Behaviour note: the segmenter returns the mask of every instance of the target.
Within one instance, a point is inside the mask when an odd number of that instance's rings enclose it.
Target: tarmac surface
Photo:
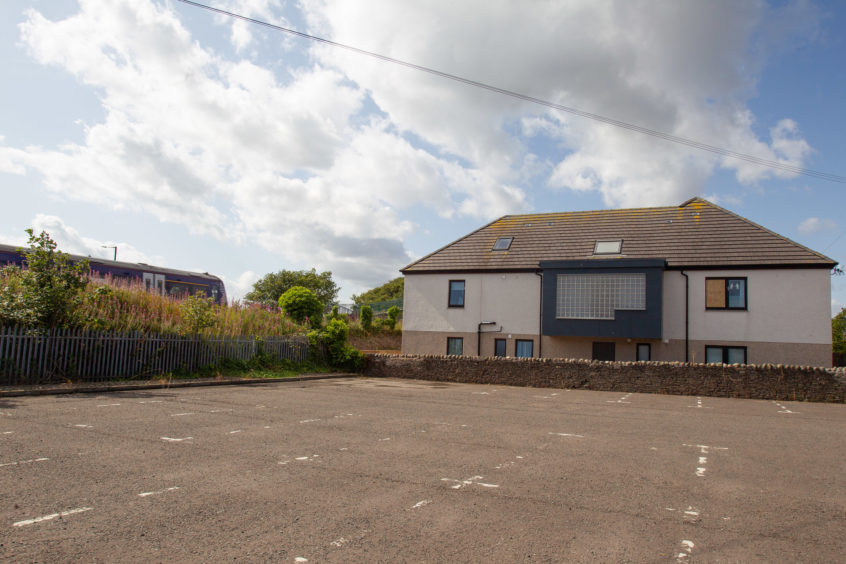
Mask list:
[[[0,398],[0,561],[27,562],[680,562],[842,562],[846,553],[846,405],[488,386],[385,379],[348,378],[250,385],[128,391],[94,394]]]

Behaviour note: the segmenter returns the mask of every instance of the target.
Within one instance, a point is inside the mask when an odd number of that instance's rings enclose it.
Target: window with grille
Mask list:
[[[558,274],[557,279],[557,288],[556,317],[560,319],[593,319],[614,320],[616,310],[646,310],[646,277],[644,273],[631,273],[629,274]]]

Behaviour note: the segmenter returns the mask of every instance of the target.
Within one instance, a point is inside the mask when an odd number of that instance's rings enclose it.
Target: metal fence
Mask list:
[[[34,333],[21,328],[0,328],[0,384],[33,384],[72,380],[100,381],[129,378],[150,377],[177,371],[191,371],[203,367],[218,365],[222,360],[248,361],[261,354],[277,359],[303,363],[308,358],[308,342],[306,337],[281,337],[259,338],[251,336],[227,337],[212,337],[161,335],[146,333],[122,334],[58,329],[43,333]]]

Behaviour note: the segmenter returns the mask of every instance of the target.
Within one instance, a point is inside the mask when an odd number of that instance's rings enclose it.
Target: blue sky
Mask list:
[[[25,227],[47,230],[67,252],[109,257],[117,244],[118,258],[221,275],[232,297],[242,296],[261,275],[283,269],[332,270],[343,300],[396,276],[401,267],[504,214],[677,204],[700,195],[840,262],[846,261],[846,186],[717,156],[234,20],[171,0],[6,0],[0,4],[0,62],[6,74],[0,93],[0,242],[23,244]],[[842,93],[846,90],[846,6],[839,2],[580,1],[544,3],[478,0],[421,2],[317,0],[208,0],[214,6],[585,111],[770,160],[845,176],[846,122]],[[846,306],[846,277],[832,277],[832,309]]]

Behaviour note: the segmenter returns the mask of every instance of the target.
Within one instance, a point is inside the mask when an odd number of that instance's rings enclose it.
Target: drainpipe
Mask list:
[[[680,271],[681,275],[685,277],[685,347],[685,362],[689,362],[689,277],[684,271]]]
[[[543,358],[542,351],[542,342],[543,320],[543,271],[537,272],[536,270],[535,274],[540,277],[539,305],[539,322],[538,345],[538,358]]]
[[[497,321],[483,321],[478,324],[477,329],[477,356],[481,356],[481,339],[482,329],[481,331],[483,325],[495,325]]]

